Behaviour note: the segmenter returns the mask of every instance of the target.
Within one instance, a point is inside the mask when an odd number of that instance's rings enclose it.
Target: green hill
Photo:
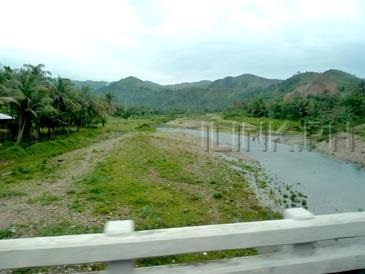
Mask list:
[[[85,80],[87,81],[72,80],[72,81],[76,86],[80,87],[84,86],[88,86],[94,91],[99,89],[108,85],[109,83],[105,81],[99,81]]]
[[[214,81],[203,81],[170,85],[161,85],[148,81],[144,81],[132,76],[125,78],[98,89],[97,93],[113,92],[122,104],[128,106],[141,106],[169,110],[198,110],[207,111],[220,110],[230,106],[237,102],[263,91],[270,86],[279,83],[281,80],[273,80],[247,74],[236,77],[228,77]]]
[[[244,91],[259,89],[268,87],[281,82],[281,80],[273,79],[269,79],[257,76],[250,74],[245,74],[235,77],[233,77],[229,76],[222,79],[216,80],[210,84],[209,88],[224,89],[236,89]]]
[[[194,82],[187,82],[171,85],[165,85],[166,88],[168,88],[172,90],[178,90],[188,88],[208,88],[212,81],[206,80],[200,80],[202,81]]]
[[[322,93],[326,91],[332,93],[345,93],[352,90],[358,86],[361,79],[357,77],[342,71],[338,70],[331,69],[324,72],[323,73],[311,72],[300,73],[293,76],[277,85],[274,94],[279,94],[283,95],[287,98],[296,95],[301,97],[305,97],[309,95],[317,95]]]
[[[145,107],[164,110],[188,110],[211,111],[222,110],[255,96],[258,96],[269,99],[275,97],[280,97],[289,98],[294,95],[304,97],[311,95],[316,95],[326,91],[334,93],[339,92],[345,93],[355,88],[360,83],[361,79],[345,72],[331,69],[322,73],[314,72],[310,72],[298,73],[285,80],[269,79],[249,74],[245,74],[234,77],[229,76],[224,78],[213,81],[204,80],[196,82],[184,83],[172,85],[162,85],[149,81],[144,81],[132,76],[111,83],[107,85],[103,82],[102,86],[96,89],[97,93],[102,94],[106,92],[113,92],[116,96],[122,105],[129,106]]]

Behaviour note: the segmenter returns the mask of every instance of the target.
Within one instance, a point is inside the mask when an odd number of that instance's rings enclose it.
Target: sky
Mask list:
[[[162,84],[168,84],[206,79],[213,80],[230,75],[234,76],[249,73],[265,77],[283,79],[289,77],[299,71],[324,71],[331,68],[340,69],[364,78],[365,74],[365,0],[246,0],[62,0],[0,0],[0,64],[18,67],[26,63],[36,64],[43,63],[53,75],[82,80],[99,80],[114,81],[131,75]]]

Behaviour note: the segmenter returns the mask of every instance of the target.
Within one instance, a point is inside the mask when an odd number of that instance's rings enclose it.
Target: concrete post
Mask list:
[[[307,210],[303,208],[289,208],[291,209],[286,209],[284,212],[284,218],[287,219],[292,219],[299,222],[303,220],[306,220],[314,218],[313,214]],[[296,244],[284,246],[283,250],[284,252],[305,254],[309,254],[314,251],[314,247],[313,244],[315,243],[298,243],[300,244]]]
[[[111,221],[107,222],[104,229],[104,233],[108,236],[112,237],[115,236],[120,236],[134,231],[134,222],[130,220],[125,220],[127,221]],[[134,264],[133,260],[123,260],[121,261],[112,261],[107,263],[107,273],[110,274],[130,274],[134,273]]]

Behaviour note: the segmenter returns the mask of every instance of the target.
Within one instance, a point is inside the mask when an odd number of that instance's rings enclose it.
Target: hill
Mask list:
[[[312,72],[299,73],[280,83],[275,90],[275,93],[280,95],[280,94],[285,96],[285,98],[289,98],[295,95],[299,96],[304,98],[309,95],[318,95],[324,92],[329,92],[333,94],[338,92],[341,93],[345,93],[352,90],[358,86],[361,80],[361,79],[355,76],[345,72],[338,70],[331,69],[326,71],[322,73]]]
[[[188,88],[208,88],[212,81],[206,80],[200,80],[202,81],[194,82],[186,82],[177,84],[169,85],[165,85],[165,87],[174,90],[176,90]]]
[[[161,109],[166,110],[196,110],[207,111],[220,110],[232,105],[237,102],[263,91],[269,87],[280,82],[280,80],[276,80],[268,79],[248,74],[235,77],[228,77],[216,80],[212,82],[207,80],[196,82],[176,84],[177,85],[161,85],[149,81],[145,81],[131,76],[112,83],[99,89],[97,93],[113,92],[122,104],[129,106],[141,106]]]
[[[281,82],[281,80],[273,79],[269,79],[250,74],[245,74],[235,77],[233,77],[229,76],[222,79],[219,79],[212,82],[209,87],[211,88],[220,89],[228,89],[251,90],[265,88]]]
[[[309,95],[317,95],[326,91],[332,93],[346,93],[357,87],[361,79],[348,73],[338,70],[331,69],[322,73],[314,72],[310,72],[298,73],[285,80],[270,79],[250,74],[245,74],[234,77],[230,76],[213,81],[203,80],[204,81],[182,83],[173,85],[162,85],[149,81],[144,81],[132,76],[108,84],[97,82],[96,83],[102,85],[95,91],[100,94],[107,92],[113,92],[121,103],[126,106],[146,107],[163,110],[176,110],[191,111],[195,110],[204,111],[213,111],[222,110],[226,108],[255,96],[259,96],[268,99],[279,97],[289,98],[295,96],[305,97]]]
[[[82,81],[76,80],[72,80],[72,81],[75,85],[79,87],[84,86],[88,86],[93,90],[95,91],[99,89],[108,85],[109,83],[105,81],[96,81],[88,80]]]

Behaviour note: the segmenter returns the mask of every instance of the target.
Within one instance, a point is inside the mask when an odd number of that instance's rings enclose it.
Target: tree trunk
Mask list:
[[[25,118],[20,117],[19,122],[18,134],[16,142],[16,145],[19,145],[22,139],[26,123],[25,120],[26,122]]]

